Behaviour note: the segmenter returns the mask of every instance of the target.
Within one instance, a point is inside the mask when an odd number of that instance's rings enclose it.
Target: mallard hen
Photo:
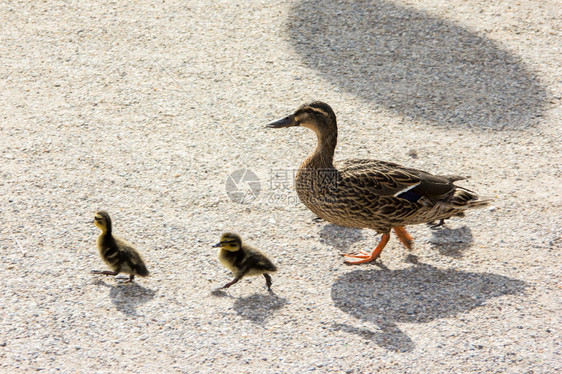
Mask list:
[[[465,210],[485,206],[490,200],[480,199],[475,193],[452,183],[464,178],[457,176],[441,176],[383,161],[360,159],[350,159],[333,163],[334,153],[337,142],[337,123],[335,113],[328,104],[321,102],[314,102],[301,106],[293,114],[269,124],[269,128],[281,128],[297,126],[307,127],[315,132],[318,138],[317,146],[301,165],[295,177],[295,187],[301,202],[322,219],[342,226],[373,229],[382,235],[381,241],[371,253],[345,254],[347,264],[358,264],[373,261],[378,257],[390,238],[390,232],[392,228],[400,240],[409,250],[413,240],[403,226],[444,220],[454,216],[462,216]]]

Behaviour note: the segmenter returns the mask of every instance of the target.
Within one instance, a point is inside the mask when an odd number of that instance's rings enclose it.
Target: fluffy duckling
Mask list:
[[[489,199],[481,199],[473,192],[453,184],[464,177],[431,174],[423,171],[401,166],[392,162],[364,159],[349,159],[334,163],[334,154],[337,142],[338,129],[335,113],[328,104],[321,102],[314,102],[300,106],[293,114],[269,124],[269,128],[282,128],[299,126],[309,128],[316,133],[318,141],[316,148],[301,165],[295,177],[295,187],[300,200],[314,213],[324,220],[343,226],[359,228],[370,228],[383,235],[379,244],[371,253],[363,251],[358,254],[346,254],[347,264],[362,264],[377,259],[390,237],[391,229],[395,232],[401,242],[410,250],[412,238],[403,226],[444,220],[454,216],[462,216],[466,210],[485,206],[489,203]]]
[[[263,275],[266,280],[266,287],[271,291],[272,280],[269,274],[277,271],[276,266],[260,251],[252,247],[242,243],[241,237],[237,234],[233,233],[223,233],[220,239],[220,242],[212,247],[221,247],[218,251],[218,260],[235,275],[235,279],[220,288],[228,288],[246,276],[256,276]]]
[[[99,228],[101,232],[97,239],[97,245],[100,256],[104,261],[113,271],[105,270],[107,271],[92,270],[93,274],[118,275],[120,273],[129,273],[129,281],[132,281],[136,275],[147,277],[149,273],[142,258],[133,245],[122,239],[117,237],[112,234],[112,222],[108,213],[104,211],[100,211],[95,214],[94,221],[95,226]]]

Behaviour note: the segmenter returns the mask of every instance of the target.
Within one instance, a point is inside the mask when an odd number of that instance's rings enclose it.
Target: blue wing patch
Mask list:
[[[416,202],[422,197],[421,195],[417,193],[412,191],[413,190],[410,190],[406,191],[395,196],[406,200],[407,200],[411,202]]]

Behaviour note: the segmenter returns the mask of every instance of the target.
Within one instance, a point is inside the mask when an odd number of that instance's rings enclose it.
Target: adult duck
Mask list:
[[[355,254],[345,254],[347,264],[361,264],[377,259],[390,238],[390,231],[394,231],[401,242],[410,250],[413,239],[403,226],[444,220],[454,216],[462,216],[467,209],[486,206],[490,200],[480,198],[473,192],[455,185],[454,182],[464,178],[457,176],[433,175],[427,172],[401,166],[391,162],[363,159],[349,159],[334,163],[334,154],[337,141],[337,123],[335,113],[328,104],[321,102],[313,102],[301,106],[293,114],[269,124],[269,128],[306,127],[315,132],[318,138],[317,146],[301,165],[295,177],[295,187],[301,202],[322,219],[342,226],[372,229],[382,235],[381,241],[371,253],[363,251]]]

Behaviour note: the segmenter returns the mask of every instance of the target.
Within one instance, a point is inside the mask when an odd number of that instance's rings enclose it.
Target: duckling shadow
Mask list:
[[[333,328],[359,335],[372,340],[385,349],[395,351],[412,351],[415,346],[414,342],[398,327],[396,323],[426,323],[436,319],[452,317],[478,307],[488,300],[500,296],[521,293],[526,287],[526,283],[516,279],[489,273],[478,273],[459,271],[450,269],[442,270],[427,264],[419,264],[403,270],[356,270],[339,277],[332,286],[332,299],[336,307],[358,319],[376,324],[380,330],[372,332],[346,325],[338,325]]]
[[[388,350],[399,352],[411,352],[415,347],[414,342],[410,339],[408,335],[403,332],[393,323],[380,324],[376,332],[368,329],[356,327],[348,324],[332,323],[330,329],[334,331],[339,331],[354,334],[366,340],[374,342],[375,344]]]
[[[254,294],[247,297],[237,298],[233,305],[234,310],[242,317],[258,324],[263,324],[272,314],[281,309],[287,304],[287,299],[278,296],[272,292],[268,294]]]
[[[459,228],[451,229],[446,227],[433,229],[431,233],[432,235],[429,241],[433,247],[437,248],[440,254],[455,258],[463,258],[463,252],[472,246],[474,241],[471,230],[466,225]]]
[[[216,297],[231,297],[230,294],[223,289],[221,288],[216,288],[218,289],[213,289],[210,294]]]
[[[358,241],[365,240],[361,229],[351,228],[345,227],[330,223],[323,226],[319,233],[320,238],[322,242],[328,244],[332,246],[336,249],[345,252],[347,252],[353,243]]]
[[[117,310],[127,315],[138,316],[136,309],[136,307],[153,299],[156,293],[154,290],[143,287],[136,283],[118,283],[115,285],[110,285],[110,297]]]
[[[423,119],[445,127],[451,125],[500,129],[515,128],[529,124],[544,111],[550,95],[540,81],[537,74],[524,64],[521,58],[498,43],[478,33],[420,10],[387,1],[352,0],[343,2],[338,0],[302,0],[293,7],[286,28],[293,46],[308,66],[317,70],[333,83],[366,100],[374,102],[407,117]]]

